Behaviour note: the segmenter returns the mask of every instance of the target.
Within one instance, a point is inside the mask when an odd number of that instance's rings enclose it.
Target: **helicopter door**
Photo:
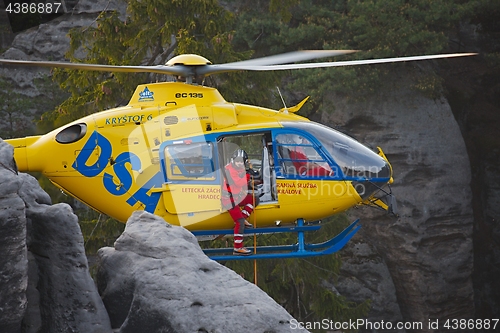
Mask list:
[[[329,164],[319,145],[298,132],[291,131],[277,130],[274,134],[275,156],[276,163],[275,167],[277,178],[277,188],[278,202],[281,204],[289,204],[305,202],[313,200],[321,200],[328,196],[327,194],[331,189],[334,184],[326,181],[338,180],[338,177]]]
[[[167,181],[163,187],[163,199],[167,211],[172,214],[187,214],[199,212],[214,211],[220,212],[221,207],[220,194],[220,178],[217,173],[217,160],[215,157],[214,143],[205,141],[196,142],[190,139],[186,140],[168,141],[162,148],[163,162],[162,167]]]
[[[226,165],[231,162],[231,158],[234,151],[238,149],[244,149],[249,158],[247,169],[253,176],[254,181],[252,190],[260,197],[260,203],[273,202],[277,201],[276,192],[276,179],[273,166],[272,149],[271,132],[251,132],[247,133],[232,134],[225,136],[218,137],[218,148],[220,156],[220,167],[222,169]]]

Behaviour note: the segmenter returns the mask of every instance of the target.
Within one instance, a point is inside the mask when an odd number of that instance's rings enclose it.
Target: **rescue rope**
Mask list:
[[[256,222],[256,213],[255,208],[256,206],[255,189],[254,177],[252,176],[251,180],[252,184],[252,192],[253,208],[254,206],[253,213],[253,223],[254,229],[257,227]],[[254,283],[256,286],[258,282],[257,279],[257,260],[254,259]],[[254,254],[258,253],[257,252],[257,236],[255,232],[254,234],[253,240],[254,244]]]

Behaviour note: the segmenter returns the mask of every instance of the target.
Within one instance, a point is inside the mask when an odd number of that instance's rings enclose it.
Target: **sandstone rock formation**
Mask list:
[[[359,242],[373,248],[375,261],[386,263],[390,274],[389,279],[394,283],[396,300],[404,320],[425,322],[434,318],[474,318],[474,297],[472,285],[473,255],[472,239],[473,223],[470,182],[470,165],[462,136],[447,101],[443,99],[434,101],[411,90],[407,80],[402,78],[392,83],[399,88],[381,87],[379,96],[366,102],[344,104],[341,98],[334,99],[338,110],[323,119],[325,123],[336,126],[354,136],[362,142],[374,142],[383,148],[392,164],[395,182],[392,188],[398,202],[399,218],[392,218],[368,209],[354,210],[350,214],[365,221],[358,237],[353,239],[353,244]],[[337,289],[342,293],[349,288],[341,285]],[[394,309],[395,304],[386,303],[387,310]],[[364,276],[368,281],[376,271]],[[391,284],[388,280],[380,279],[380,283]],[[391,297],[392,289],[386,289],[390,292],[387,296]]]
[[[13,163],[13,148],[0,139],[0,248],[2,255],[0,262],[0,332],[82,332],[103,333],[111,331],[108,315],[89,272],[82,236],[77,218],[68,204],[51,205],[51,199],[40,187],[36,179],[26,174],[18,174]]]
[[[113,328],[120,328],[120,333],[147,332],[262,332],[290,332],[292,317],[264,292],[235,273],[204,255],[195,237],[184,228],[169,225],[162,219],[147,212],[139,211],[134,213],[128,221],[125,230],[115,243],[114,248],[103,248],[99,250],[100,264],[97,276],[98,287],[109,314]],[[306,331],[296,328],[297,333]]]
[[[69,39],[68,34],[71,29],[90,26],[95,23],[97,15],[103,11],[108,11],[117,10],[123,13],[125,12],[126,2],[122,0],[103,1],[95,0],[80,0],[71,13],[63,15],[49,22],[30,29],[22,33],[16,35],[9,49],[1,55],[5,58],[21,60],[41,60],[66,61],[65,57],[69,44]],[[19,88],[20,93],[33,97],[43,97],[43,93],[37,88],[33,82],[35,78],[39,78],[50,73],[50,69],[33,67],[29,68],[8,67],[0,69],[0,75],[11,80],[15,88]]]
[[[0,245],[0,290],[0,332],[19,332],[27,305],[26,292],[28,277],[28,263],[26,241],[26,227],[25,204],[18,194],[21,184],[15,170],[12,157],[13,148],[0,140]]]
[[[120,0],[101,1],[97,0],[80,0],[70,13],[61,16],[49,22],[27,30],[17,35],[14,39],[11,46],[4,54],[4,58],[21,59],[29,59],[33,60],[40,59],[58,61],[65,61],[65,53],[67,52],[69,41],[68,33],[72,28],[85,27],[95,24],[97,15],[103,11],[108,11],[117,10],[124,14],[127,2]],[[39,67],[36,71],[40,71]]]
[[[370,243],[369,239],[366,240],[360,236],[356,236],[352,241],[347,244],[340,253],[342,260],[342,264],[340,274],[335,284],[337,291],[342,295],[355,302],[360,303],[368,299],[371,299],[371,308],[367,316],[367,320],[374,322],[389,322],[394,323],[403,321],[402,309],[401,305],[398,301],[396,289],[391,273],[384,258],[375,246]],[[363,227],[372,222],[363,217]],[[368,332],[364,326],[360,332]]]
[[[462,59],[457,66],[449,68],[444,75],[447,96],[464,138],[470,159],[472,175],[471,184],[473,196],[474,226],[474,270],[475,302],[477,318],[498,318],[500,314],[500,285],[498,281],[498,268],[500,264],[500,168],[499,160],[500,152],[500,141],[498,133],[498,125],[500,121],[500,67],[484,59],[473,63],[465,63]],[[467,25],[463,27],[465,39],[475,43],[482,54],[488,55],[499,51],[500,47],[500,34],[498,28],[498,15],[491,13],[489,20],[475,25]],[[482,30],[480,35],[476,34],[478,29]]]

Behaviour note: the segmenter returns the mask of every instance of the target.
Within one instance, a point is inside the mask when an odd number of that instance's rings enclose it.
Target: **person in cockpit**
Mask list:
[[[311,161],[304,150],[304,146],[310,145],[310,143],[305,137],[293,135],[294,136],[294,140],[297,145],[292,148],[289,153],[291,159],[293,164],[299,175],[306,176],[333,176],[334,174],[330,167],[326,168],[315,163]]]

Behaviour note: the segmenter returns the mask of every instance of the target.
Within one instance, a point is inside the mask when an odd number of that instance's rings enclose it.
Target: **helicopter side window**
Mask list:
[[[344,134],[323,125],[311,122],[296,122],[290,123],[284,122],[283,126],[310,133],[314,133],[315,139],[318,140],[323,150],[326,150],[340,168],[337,173],[341,176],[342,174],[348,179],[356,180],[361,179],[381,179],[386,182],[391,175],[390,166],[382,157],[374,153],[372,150]]]
[[[262,152],[263,146],[262,141],[263,133],[250,133],[252,134],[238,135],[230,135],[220,138],[220,148],[223,161],[223,166],[231,162],[231,156],[236,149],[243,149],[247,154],[249,158],[247,168],[251,168],[253,170],[254,176],[259,177],[262,172]]]
[[[213,153],[213,144],[210,142],[199,142],[195,143],[188,141],[182,141],[184,142],[172,144],[165,147],[165,159],[167,179],[172,180],[186,180],[195,178],[201,180],[215,180],[215,172]]]
[[[87,132],[87,125],[84,123],[80,123],[68,127],[64,129],[57,134],[55,138],[58,143],[64,144],[77,142],[79,140],[84,137]]]
[[[292,177],[292,178],[299,177],[297,178],[333,177],[334,173],[329,165],[321,155],[313,144],[306,138],[297,134],[287,133],[285,134],[278,134],[275,139],[277,147],[278,164],[282,175]]]

